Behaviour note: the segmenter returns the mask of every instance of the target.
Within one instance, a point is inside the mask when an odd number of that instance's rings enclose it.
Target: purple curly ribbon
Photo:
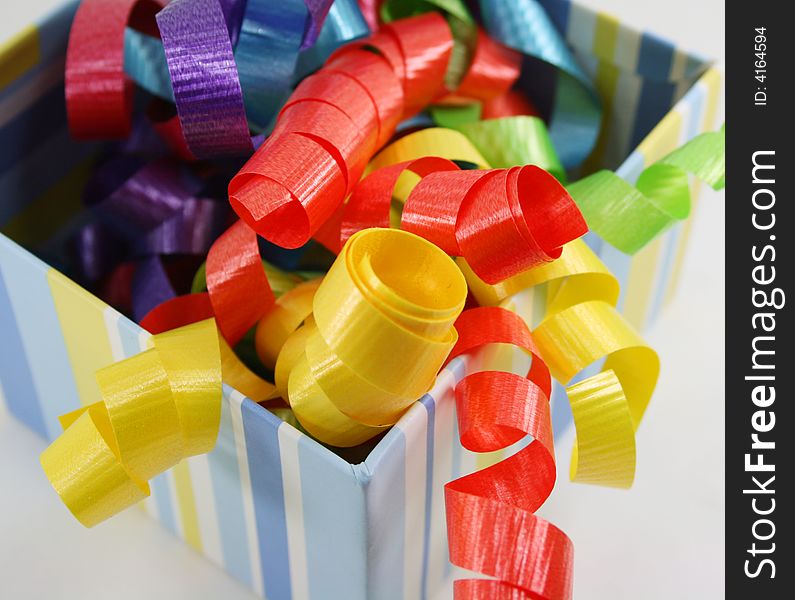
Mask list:
[[[205,158],[228,155],[251,154],[253,148],[248,128],[238,73],[223,11],[218,0],[175,0],[156,15],[170,73],[178,115],[188,146],[196,157]]]
[[[334,0],[303,0],[309,13],[309,17],[305,34],[301,46],[302,50],[312,47],[316,43],[326,17]]]

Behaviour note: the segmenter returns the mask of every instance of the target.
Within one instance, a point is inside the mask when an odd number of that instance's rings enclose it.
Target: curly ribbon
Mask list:
[[[248,122],[255,131],[269,130],[274,118],[290,93],[300,57],[300,52],[315,45],[321,33],[321,29],[332,4],[331,0],[247,0],[238,42],[234,54],[238,68]]]
[[[258,130],[266,129],[288,96],[292,85],[292,77],[295,70],[307,23],[307,5],[304,0],[247,0],[239,41],[235,51],[248,121]]]
[[[304,48],[299,55],[294,76],[294,81],[298,82],[321,67],[332,53],[340,47],[347,43],[369,35],[372,31],[355,0],[335,0],[331,5],[317,40],[311,47]]]
[[[404,169],[423,177],[409,194],[402,212],[402,228],[428,239],[449,254],[465,257],[473,270],[485,281],[494,283],[559,257],[562,245],[586,233],[585,224],[576,206],[563,187],[547,172],[533,166],[505,169],[461,171],[454,163],[442,158],[427,157],[375,170],[357,186],[342,214],[341,236],[343,240],[353,232],[369,226],[387,226],[393,188]]]
[[[208,293],[196,293],[172,298],[160,304],[150,311],[140,322],[141,327],[154,334],[159,334],[170,330],[213,317],[213,308]],[[230,385],[255,402],[264,402],[278,397],[274,385],[258,376],[241,361],[223,337],[219,335],[223,381]]]
[[[494,168],[505,168],[530,164],[535,165],[551,173],[564,184],[566,180],[566,174],[544,123],[541,119],[533,116],[509,116],[500,118],[487,119],[453,125],[453,128],[464,134]]]
[[[486,30],[497,41],[554,68],[557,75],[549,121],[550,136],[562,163],[567,169],[577,166],[589,155],[596,142],[601,120],[601,106],[591,82],[581,69],[544,9],[536,0],[480,0],[479,4]]]
[[[591,229],[616,248],[627,254],[634,254],[673,224],[689,215],[691,202],[688,175],[693,174],[717,191],[725,186],[725,126],[718,131],[703,133],[644,170],[633,187],[612,171],[601,170],[572,184],[567,188],[580,208]]]
[[[367,173],[396,164],[431,156],[470,163],[475,165],[479,168],[490,168],[490,164],[465,136],[454,130],[443,128],[431,127],[403,136],[383,149],[374,157],[368,166]],[[399,195],[403,198],[408,197],[408,191]]]
[[[408,406],[428,390],[457,339],[453,324],[463,308],[466,297],[466,283],[452,260],[434,245],[410,233],[389,229],[366,229],[349,239],[314,295],[313,318],[288,339],[279,356],[276,369],[283,373],[282,354],[290,364],[287,399],[296,417],[305,429],[319,440],[334,446],[353,446],[364,442],[395,422]]]
[[[230,203],[237,214],[259,235],[283,247],[294,248],[305,244],[340,205],[357,180],[371,154],[391,136],[401,117],[410,116],[440,93],[452,43],[448,26],[437,13],[391,24],[371,37],[343,48],[333,55],[325,67],[299,85],[277,119],[273,134],[229,183]],[[361,49],[364,45],[375,49],[377,53]]]
[[[555,482],[555,463],[549,401],[551,382],[549,371],[526,325],[518,315],[502,308],[483,307],[465,311],[455,323],[460,337],[450,357],[466,353],[488,344],[509,343],[532,355],[532,364],[526,377],[502,371],[483,371],[468,375],[457,384],[455,391],[461,445],[474,452],[488,452],[508,447],[530,434],[534,440],[514,455],[492,466],[445,484],[445,497],[450,561],[458,566],[497,578],[493,580],[476,579],[455,581],[454,590],[456,599],[499,598],[541,598],[553,600],[570,600],[572,592],[573,548],[571,541],[561,530],[534,514],[551,493]]]
[[[320,284],[320,279],[313,279],[299,284],[276,299],[275,306],[258,322],[255,337],[255,343],[257,354],[263,364],[271,370],[275,369],[277,360],[282,349],[289,336],[311,315],[314,296]]]
[[[482,104],[481,119],[485,120],[513,116],[539,116],[539,112],[526,96],[517,90],[509,90],[508,92]]]
[[[166,4],[163,0],[83,0],[77,10],[70,32],[66,59],[65,90],[68,123],[71,134],[78,139],[124,138],[130,134],[132,107],[132,86],[124,71],[124,44],[125,30],[128,25],[145,33],[158,36],[154,23],[155,14]]]
[[[172,467],[186,457],[209,452],[215,445],[220,422],[221,396],[221,364],[216,326],[211,319],[155,336],[151,349],[97,371],[97,380],[104,400],[60,417],[65,431],[41,454],[41,463],[47,477],[69,510],[85,527],[92,527],[149,495],[147,480]]]
[[[659,372],[659,359],[612,305],[600,301],[590,301],[574,305],[548,317],[535,329],[535,336],[555,378],[564,383],[570,382],[575,375],[597,360],[606,359],[601,373],[567,388],[577,431],[577,444],[572,458],[571,471],[573,480],[615,487],[630,487],[634,479],[635,467],[635,445],[634,436],[653,392]]]
[[[174,0],[156,16],[171,78],[177,110],[185,139],[192,153],[201,158],[223,155],[251,153],[253,147],[248,129],[238,73],[223,12],[218,0]]]
[[[545,284],[547,288],[546,312],[533,334],[556,379],[566,385],[576,430],[576,438],[570,470],[573,481],[613,487],[631,487],[635,471],[635,433],[655,386],[659,368],[657,356],[615,309],[620,287],[616,279],[581,239],[565,245],[560,259],[494,285],[489,285],[479,279],[462,258],[457,261],[467,280],[469,289],[481,304],[495,305],[514,293],[530,287]],[[577,375],[587,367],[606,357],[602,372],[583,380]]]
[[[480,306],[496,306],[509,297],[523,290],[546,283],[549,287],[545,313],[548,315],[578,303],[590,300],[601,300],[615,306],[619,296],[619,284],[615,277],[604,264],[582,240],[578,239],[563,246],[561,256],[555,261],[524,272],[492,285],[486,283],[475,274],[463,258],[456,258],[457,263],[465,276],[470,291]]]
[[[206,265],[206,277],[208,293],[219,328],[230,345],[235,345],[250,328],[254,326],[273,305],[275,300],[260,258],[256,234],[239,220],[217,239],[208,252]]]

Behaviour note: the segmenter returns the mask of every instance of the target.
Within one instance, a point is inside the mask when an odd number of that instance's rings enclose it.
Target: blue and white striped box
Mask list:
[[[175,534],[263,596],[274,598],[416,599],[431,596],[451,573],[447,557],[442,484],[462,474],[483,467],[502,455],[472,455],[458,445],[452,387],[478,361],[457,359],[441,372],[433,390],[411,408],[362,461],[354,465],[305,436],[229,387],[225,388],[220,435],[216,449],[208,455],[193,458],[155,479],[144,509]],[[0,253],[0,381],[11,413],[49,440],[60,432],[57,415],[101,399],[94,377],[95,370],[144,349],[148,334],[57,271],[57,230],[81,211],[80,197],[98,146],[72,143],[67,132],[63,96],[64,53],[74,2],[25,30],[0,49]],[[591,167],[616,167],[631,182],[645,166],[712,125],[721,84],[719,74],[705,62],[651,35],[631,30],[610,17],[562,0],[542,1],[596,83],[607,111],[603,132]],[[594,237],[588,241],[622,282],[622,308],[630,320],[640,326],[647,324],[670,296],[684,256],[688,224],[680,224],[632,258]],[[565,400],[558,391],[553,407],[556,432],[566,425]]]

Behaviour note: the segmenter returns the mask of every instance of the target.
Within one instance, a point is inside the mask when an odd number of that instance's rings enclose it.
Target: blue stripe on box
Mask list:
[[[140,328],[126,317],[120,314],[117,324],[117,328],[123,352],[125,357],[129,357],[140,353],[143,349],[140,342]]]
[[[0,172],[5,172],[18,162],[25,159],[29,153],[47,140],[51,133],[63,127],[66,120],[64,89],[60,86],[55,86],[31,105],[15,119],[0,129]]]
[[[6,286],[1,263],[0,266],[0,332],[0,381],[9,411],[29,427],[47,438],[48,433],[37,397],[31,374],[29,370],[22,341]]]
[[[372,563],[367,588],[367,598],[377,598],[381,600],[399,600],[404,598],[404,553],[405,533],[406,441],[404,432],[393,426],[367,458],[364,464],[370,474],[374,474],[368,484],[367,507],[369,534],[368,563]],[[378,562],[373,561],[373,557],[378,557]]]
[[[671,108],[676,85],[667,81],[656,81],[647,76],[643,82],[636,113],[630,147],[635,148]],[[641,40],[638,59],[637,73],[645,75],[664,73],[666,77],[670,70],[674,55],[674,49],[672,45],[649,33],[643,33]]]
[[[684,227],[684,223],[677,223],[671,229],[665,241],[662,259],[650,310],[646,320],[646,326],[650,325],[660,313],[669,285],[672,272],[675,264],[680,242]],[[702,124],[706,90],[704,85],[696,84],[687,94],[684,100],[689,107],[689,118],[686,128],[686,135],[685,140],[690,140],[699,134]]]
[[[47,277],[50,267],[13,244],[4,236],[0,242],[4,246],[0,255],[0,262],[6,282],[6,289],[21,344],[17,351],[23,360],[27,354],[27,365],[33,384],[29,392],[23,394],[27,401],[37,403],[43,419],[43,428],[36,428],[50,440],[58,436],[62,430],[57,416],[78,408],[81,404]]]
[[[155,500],[158,518],[165,528],[175,536],[179,535],[176,516],[172,503],[169,483],[168,478],[170,472],[166,472],[159,475],[150,481],[151,490]]]
[[[425,521],[424,526],[423,563],[421,581],[421,587],[423,593],[427,593],[427,587],[429,552],[430,538],[433,485],[434,459],[435,408],[436,408],[434,399],[428,395],[419,401],[427,411],[426,465]]]
[[[71,0],[49,14],[42,21],[37,24],[39,35],[39,45],[41,60],[43,62],[48,62],[52,57],[62,54],[67,44],[70,27],[79,2],[75,0]]]
[[[637,64],[636,72],[642,76],[657,79],[667,79],[671,70],[671,66],[676,49],[670,42],[652,33],[644,32],[642,35]]]
[[[236,578],[252,587],[250,558],[246,541],[247,537],[240,477],[236,452],[236,447],[229,402],[226,396],[222,402],[219,436],[215,449],[208,455],[208,459],[215,500],[216,512],[221,539],[222,551],[225,568]]]
[[[367,588],[367,522],[362,518],[365,506],[363,485],[357,478],[354,467],[307,436],[303,435],[298,439],[298,452],[309,594],[309,598],[339,598],[354,599],[363,598]],[[292,473],[291,477],[299,477],[299,473]],[[380,551],[384,547],[375,545]],[[285,423],[281,427],[291,427]]]
[[[249,399],[244,399],[241,409],[246,442],[248,463],[255,511],[260,560],[265,596],[271,600],[287,599],[291,597],[291,587],[284,496],[278,434],[278,428],[282,421]]]
[[[30,154],[6,171],[0,171],[0,225],[4,224],[42,194],[70,173],[80,163],[99,147],[96,143],[76,143],[70,137],[67,129],[65,125],[58,129]]]

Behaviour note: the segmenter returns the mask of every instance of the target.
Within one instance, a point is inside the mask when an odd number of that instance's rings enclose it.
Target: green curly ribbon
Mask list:
[[[567,182],[565,170],[554,148],[546,126],[541,119],[531,116],[512,116],[473,122],[456,123],[450,126],[465,135],[493,168],[504,168],[533,164],[546,170],[563,183]]]
[[[725,187],[725,125],[719,131],[703,133],[644,170],[633,187],[614,172],[601,170],[570,185],[567,189],[583,213],[590,230],[619,250],[630,255],[634,254],[679,220],[685,219],[690,214],[691,200],[688,176],[693,175],[717,190]]]

